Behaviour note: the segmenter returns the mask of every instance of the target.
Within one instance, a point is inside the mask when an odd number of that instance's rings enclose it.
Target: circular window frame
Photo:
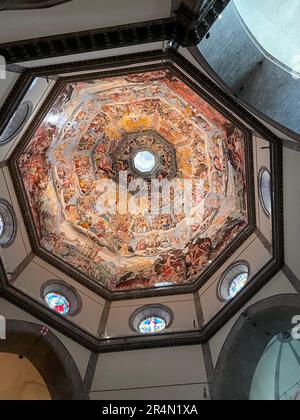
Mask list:
[[[24,127],[27,122],[32,114],[33,110],[33,104],[30,100],[26,100],[19,105],[7,124],[0,137],[0,147],[5,145],[9,143],[15,139]],[[4,134],[6,129],[9,127],[20,108],[20,107],[24,105],[28,105],[28,110],[26,115],[21,124],[14,130],[12,134],[8,135],[10,136],[3,140],[1,140],[1,138]]]
[[[272,179],[270,169],[265,166],[262,166],[259,171],[258,178],[258,187],[260,204],[263,211],[265,215],[269,218],[271,217],[272,213]],[[262,186],[262,179],[263,175],[266,171],[267,172],[270,178],[270,205],[271,209],[270,213],[266,206],[262,191],[261,184]]]
[[[14,242],[16,238],[17,232],[17,221],[16,216],[14,210],[12,206],[7,200],[0,198],[0,212],[3,219],[4,225],[4,229],[2,234],[0,238],[0,248],[7,248],[11,246]],[[6,241],[2,242],[6,235],[7,239]]]
[[[163,333],[171,326],[174,320],[174,314],[172,310],[165,305],[157,304],[148,304],[150,305],[145,305],[139,308],[130,316],[129,321],[129,326],[132,331],[140,336],[155,335]],[[160,332],[152,334],[144,334],[139,331],[139,326],[141,322],[150,317],[157,317],[161,319],[165,322],[165,328]]]
[[[218,300],[222,302],[222,303],[226,302],[226,303],[231,301],[237,297],[240,293],[247,285],[250,279],[251,275],[251,271],[250,264],[245,260],[240,260],[230,265],[222,274],[218,283],[217,294]],[[244,270],[237,271],[233,278],[227,278],[230,272],[234,270],[234,269],[239,266],[243,266],[248,268],[247,269],[248,278],[246,283],[242,290],[235,295],[237,296],[231,297],[229,294],[230,287],[232,283],[238,275],[247,272]],[[226,290],[227,296],[228,297],[225,297],[224,290]]]
[[[62,281],[50,280],[42,285],[41,290],[41,296],[44,306],[52,312],[58,315],[65,317],[73,317],[77,315],[81,312],[82,306],[82,301],[78,291],[67,283]],[[70,307],[68,313],[64,315],[57,312],[49,306],[45,300],[46,295],[51,292],[59,294],[66,298],[69,303]]]

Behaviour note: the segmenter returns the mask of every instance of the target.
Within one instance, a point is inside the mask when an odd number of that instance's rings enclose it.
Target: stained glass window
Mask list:
[[[171,286],[175,283],[174,282],[170,282],[166,281],[165,282],[161,282],[155,283],[155,287],[166,287]]]
[[[52,309],[58,313],[62,315],[67,315],[70,310],[70,304],[68,300],[62,295],[58,293],[54,292],[50,292],[45,296],[45,300],[48,306]]]
[[[143,334],[152,334],[157,333],[163,331],[166,327],[166,321],[161,318],[152,316],[145,319],[139,324],[139,332]]]
[[[237,275],[230,284],[229,289],[229,294],[230,298],[233,298],[240,292],[247,282],[248,278],[248,273],[241,273]]]
[[[263,169],[260,174],[260,196],[263,208],[268,215],[270,215],[272,210],[271,205],[271,178],[270,173],[267,169]]]
[[[143,173],[151,172],[152,170],[155,166],[155,158],[153,154],[151,152],[147,151],[139,151],[134,158],[134,165],[137,170]]]
[[[0,212],[0,238],[1,238],[4,232],[5,226],[3,217]]]
[[[13,242],[15,238],[16,234],[16,226],[14,213],[12,208],[10,204],[1,198],[0,203],[0,248],[5,248],[10,246]]]
[[[0,137],[0,144],[2,143],[6,143],[13,139],[19,132],[23,127],[28,119],[32,111],[32,103],[29,101],[27,101],[22,103],[12,117],[9,123],[5,129]]]
[[[222,301],[228,301],[236,297],[239,292],[243,289],[249,280],[250,272],[250,268],[249,264],[245,261],[239,261],[230,266],[226,272],[222,276],[219,283],[219,296]]]

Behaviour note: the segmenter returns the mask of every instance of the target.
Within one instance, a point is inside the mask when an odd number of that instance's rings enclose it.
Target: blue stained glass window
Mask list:
[[[2,215],[0,213],[0,238],[1,238],[4,232],[5,226],[4,220]]]
[[[229,289],[229,294],[230,298],[234,298],[243,288],[246,284],[248,279],[248,273],[241,273],[237,275],[230,284]]]
[[[143,320],[139,325],[139,332],[143,334],[152,334],[157,333],[163,331],[166,327],[166,321],[161,318],[152,316]]]
[[[58,293],[54,292],[50,292],[45,296],[45,300],[48,306],[56,312],[62,315],[66,315],[70,310],[70,304],[66,298],[62,295]]]

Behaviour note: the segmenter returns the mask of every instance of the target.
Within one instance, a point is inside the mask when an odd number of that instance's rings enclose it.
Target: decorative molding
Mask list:
[[[0,55],[4,56],[8,64],[30,61],[34,61],[43,59],[84,53],[104,50],[149,43],[163,41],[176,38],[176,17],[162,19],[98,29],[94,29],[86,31],[55,35],[46,37],[0,44]]]
[[[231,0],[213,0],[205,3],[203,8],[203,1],[193,1],[183,0],[175,14],[177,17],[177,40],[182,47],[187,47],[200,44],[199,43],[204,37]]]
[[[180,3],[178,10],[174,11],[173,16],[168,18],[110,27],[79,32],[61,34],[45,37],[0,44],[0,55],[5,57],[7,64],[45,59],[50,58],[117,48],[161,41],[174,40],[183,47],[197,45],[209,30],[212,25],[228,4],[230,0],[213,0],[207,3],[204,8],[201,8],[203,1],[191,2],[186,0]]]

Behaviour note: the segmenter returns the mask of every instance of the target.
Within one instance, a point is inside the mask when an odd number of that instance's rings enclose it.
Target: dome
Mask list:
[[[264,352],[257,366],[253,379],[250,396],[250,400],[284,400],[299,399],[300,389],[300,340],[293,340],[291,333],[287,331],[271,339]]]

